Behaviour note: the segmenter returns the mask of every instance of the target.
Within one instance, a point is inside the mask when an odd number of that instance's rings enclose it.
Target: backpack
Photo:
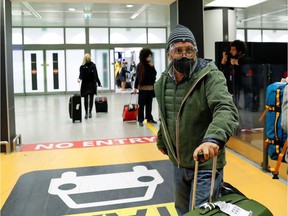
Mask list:
[[[283,130],[281,125],[282,115],[281,108],[282,106],[284,89],[287,83],[283,82],[276,82],[269,85],[266,90],[266,108],[261,117],[260,121],[265,118],[266,122],[265,126],[266,132],[265,148],[267,149],[268,156],[273,160],[277,160],[277,165],[275,170],[271,169],[274,175],[278,175],[279,166],[281,162],[287,162],[284,156],[287,149],[287,141],[286,143],[287,136],[287,132]]]

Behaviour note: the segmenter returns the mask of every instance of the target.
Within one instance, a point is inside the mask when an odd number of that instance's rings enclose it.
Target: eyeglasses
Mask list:
[[[173,48],[172,47],[171,52],[174,58],[182,58],[185,53],[186,58],[187,57],[190,58],[196,53],[196,49],[194,47],[190,46],[188,47],[179,47]]]

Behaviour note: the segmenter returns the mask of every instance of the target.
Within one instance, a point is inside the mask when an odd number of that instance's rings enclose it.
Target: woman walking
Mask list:
[[[94,94],[97,94],[97,83],[99,87],[100,85],[101,87],[101,83],[99,79],[97,69],[95,64],[91,61],[91,55],[86,53],[84,56],[82,64],[80,67],[80,72],[78,82],[82,81],[81,84],[80,93],[82,97],[84,97],[85,117],[86,120],[88,117],[88,110],[89,112],[89,118],[93,117],[92,116],[92,111],[94,100]]]

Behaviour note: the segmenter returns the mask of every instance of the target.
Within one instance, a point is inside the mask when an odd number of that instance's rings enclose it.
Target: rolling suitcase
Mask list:
[[[101,112],[106,112],[107,114],[108,110],[108,106],[107,97],[101,96],[96,96],[95,101],[95,105],[96,113]],[[101,94],[103,90],[101,90],[100,92]]]
[[[79,121],[82,122],[82,115],[81,100],[81,96],[79,94],[75,94],[71,96],[69,100],[69,115],[72,120],[73,124],[75,121]]]
[[[99,96],[100,97],[96,97],[95,100],[95,106],[97,114],[99,112],[106,112],[107,114],[108,110],[108,106],[107,97]]]
[[[198,216],[203,215],[210,216],[214,215],[221,216],[228,216],[226,215],[235,216],[273,216],[269,209],[264,206],[258,202],[254,200],[250,199],[243,195],[237,194],[230,194],[224,195],[220,197],[216,200],[212,202],[212,195],[213,191],[216,172],[217,157],[214,157],[213,160],[212,179],[211,183],[209,203],[204,203],[198,208],[194,208],[195,204],[196,188],[198,169],[199,162],[197,160],[195,163],[195,173],[193,183],[192,205],[191,208],[192,210],[183,216]]]
[[[122,115],[123,121],[136,121],[138,117],[138,111],[139,107],[138,103],[134,103],[133,105],[132,101],[132,97],[134,94],[135,93],[131,93],[130,99],[130,103],[129,104],[125,104],[123,108],[123,112]]]

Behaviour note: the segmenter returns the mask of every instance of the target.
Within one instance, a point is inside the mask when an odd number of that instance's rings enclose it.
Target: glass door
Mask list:
[[[44,86],[44,69],[43,65],[44,61],[43,56],[43,51],[41,50],[37,50],[33,51],[24,51],[25,72],[25,92],[28,93],[36,92],[39,93],[43,93],[45,89]]]
[[[46,61],[45,67],[46,71],[46,76],[47,92],[64,92],[66,88],[65,75],[65,61],[64,50],[48,50],[45,55]]]
[[[107,49],[95,49],[91,50],[91,59],[96,65],[98,73],[98,76],[101,82],[103,89],[107,90],[108,88],[110,91],[110,86],[111,86],[109,81],[110,76],[109,71],[109,50]]]
[[[64,50],[49,50],[44,52],[43,50],[36,50],[32,51],[24,51],[25,73],[25,93],[36,93],[59,92],[63,92],[66,90],[66,86],[65,63]]]

